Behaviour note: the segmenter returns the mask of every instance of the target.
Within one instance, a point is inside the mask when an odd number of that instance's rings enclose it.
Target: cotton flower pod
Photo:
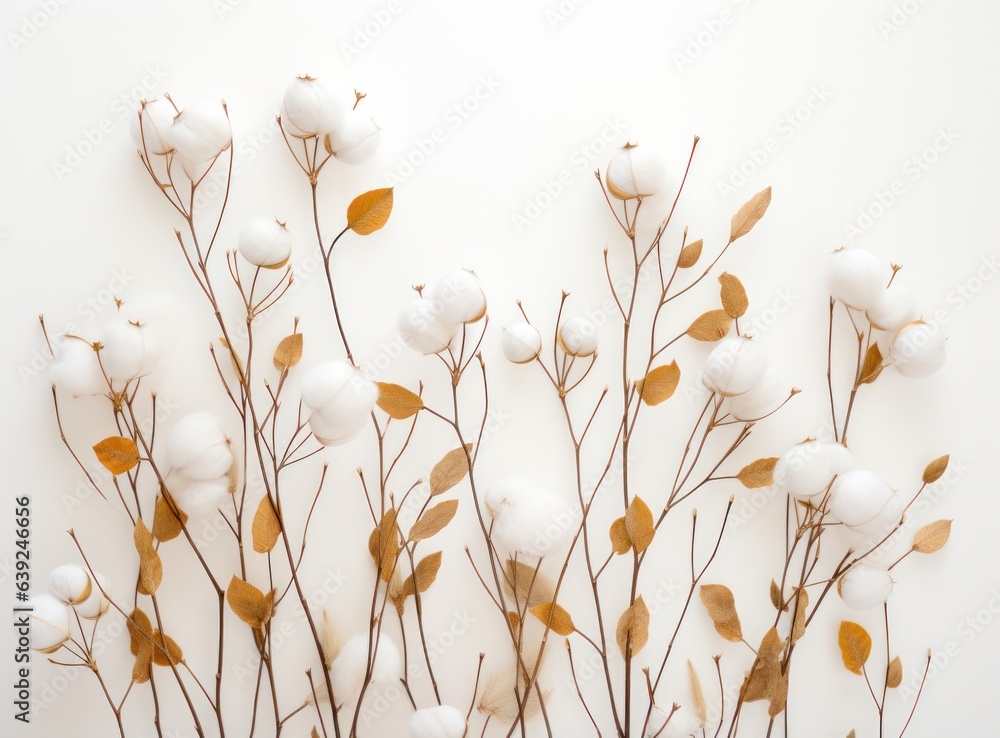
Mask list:
[[[75,396],[98,395],[107,393],[109,389],[96,353],[89,342],[71,337],[65,337],[49,369],[49,376],[52,383],[60,389],[69,392]]]
[[[835,476],[854,469],[856,465],[852,455],[848,449],[840,444],[816,440],[811,440],[796,445],[783,454],[776,464],[773,474],[774,483],[779,487],[798,499],[806,500],[813,499],[817,504],[829,487]]]
[[[225,507],[231,509],[233,492],[235,491],[235,478],[229,475],[207,480],[193,479],[182,473],[175,473],[170,475],[168,483],[171,498],[178,507],[191,518],[201,518],[213,515],[221,508]]]
[[[892,591],[894,583],[888,571],[884,569],[866,563],[860,562],[851,567],[837,582],[837,587],[840,597],[850,608],[858,610],[865,610],[884,605]]]
[[[846,472],[837,476],[831,487],[829,509],[831,515],[855,531],[864,534],[881,532],[890,518],[898,522],[898,514],[901,510],[895,493],[886,482],[873,472],[861,469]]]
[[[316,367],[304,377],[302,388],[302,398],[305,405],[313,411],[310,421],[311,431],[323,445],[335,445],[347,442],[366,424],[374,407],[379,392],[374,382],[365,377],[358,369],[345,360],[335,360]]]
[[[887,282],[890,269],[871,252],[860,248],[843,248],[832,253],[829,258],[827,268],[827,286],[831,296],[852,308],[859,310],[866,310],[876,302]]]
[[[293,80],[286,89],[284,96],[281,115],[282,125],[287,133],[300,138],[325,135],[337,129],[353,106],[353,101],[347,93],[325,82],[307,75]]]
[[[232,144],[232,128],[226,111],[221,102],[203,101],[191,107],[185,108],[175,117],[167,138],[189,179],[195,181],[201,178],[214,160]]]
[[[493,482],[485,491],[484,501],[492,518],[491,530],[493,542],[499,549],[530,556],[542,556],[561,542],[574,522],[574,517],[565,502],[549,490],[530,480],[520,477],[510,477]]]
[[[404,304],[400,311],[398,321],[400,336],[406,345],[424,355],[435,354],[445,350],[458,333],[458,324],[444,320],[440,312],[440,306],[430,300],[417,298]]]
[[[944,365],[946,357],[945,339],[939,327],[919,320],[903,325],[895,334],[890,349],[889,360],[901,375],[911,378],[920,378],[928,376],[937,371]]]
[[[879,292],[878,296],[871,306],[866,310],[866,316],[875,328],[885,331],[896,331],[905,324],[917,319],[918,315],[915,298],[912,292],[897,280]]]
[[[656,195],[661,191],[665,177],[665,166],[659,154],[648,147],[628,144],[616,153],[609,162],[606,172],[606,181],[609,192],[614,198],[625,200]]]
[[[83,567],[73,564],[66,564],[56,568],[51,572],[48,580],[49,588],[54,596],[66,604],[77,604],[85,600],[91,594],[92,584],[89,574]]]
[[[33,650],[47,654],[51,654],[60,648],[70,637],[69,631],[70,627],[68,606],[50,594],[39,594],[29,599],[25,606],[30,610],[30,646]]]
[[[143,102],[141,108],[131,119],[130,133],[136,148],[141,152],[158,155],[164,155],[174,150],[169,138],[169,134],[177,112],[172,103],[163,97]]]
[[[598,330],[596,325],[587,318],[578,316],[565,321],[559,329],[558,340],[560,347],[568,354],[572,356],[589,356],[595,353],[598,347]]]
[[[331,676],[333,692],[339,704],[350,702],[358,696],[368,668],[369,646],[369,634],[361,633],[354,636],[346,642],[331,665]],[[385,632],[380,632],[377,643],[377,650],[371,672],[372,683],[394,684],[402,675],[402,660],[397,646]]]
[[[749,391],[762,379],[767,368],[768,356],[766,348],[756,340],[742,336],[734,336],[720,341],[707,358],[702,373],[702,382],[706,388],[727,397],[739,395]]]
[[[191,480],[213,480],[225,476],[234,462],[229,440],[227,436],[221,419],[209,412],[196,412],[181,418],[174,426],[167,439],[166,446],[167,457],[172,467],[180,471]]]
[[[239,235],[238,244],[238,252],[251,264],[270,269],[277,269],[287,265],[291,251],[291,237],[284,223],[274,218],[256,217],[248,221]]]
[[[103,347],[99,353],[100,364],[108,378],[117,386],[138,377],[146,376],[154,370],[161,356],[161,344],[158,333],[151,326],[130,321],[123,318],[116,318],[104,330],[101,341]]]
[[[523,321],[512,324],[504,329],[503,346],[503,352],[508,361],[520,364],[528,363],[537,358],[541,350],[542,342],[540,334],[536,328],[528,323]]]
[[[464,713],[455,707],[448,705],[440,705],[434,707],[417,710],[411,718],[408,727],[411,738],[464,738],[467,728],[467,721]]]
[[[356,110],[352,109],[346,112],[341,122],[326,135],[324,142],[326,150],[340,161],[350,165],[358,165],[369,159],[378,146],[381,131],[374,119]]]
[[[89,594],[83,601],[73,605],[73,608],[80,617],[90,620],[97,620],[108,611],[110,604],[102,592],[108,592],[108,581],[100,572],[94,572],[94,576]]]
[[[728,408],[731,415],[737,420],[744,422],[754,421],[763,418],[776,410],[790,396],[787,386],[781,384],[774,372],[767,370],[759,382],[746,392],[729,398]]]
[[[446,323],[457,325],[476,322],[486,315],[487,301],[478,278],[471,270],[459,269],[448,274],[428,287],[424,294],[425,298],[434,303],[441,319]]]

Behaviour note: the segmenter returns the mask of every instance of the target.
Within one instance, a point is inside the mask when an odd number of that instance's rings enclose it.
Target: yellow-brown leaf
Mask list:
[[[176,506],[168,492],[164,490],[157,500],[155,506],[152,533],[155,538],[162,542],[172,540],[181,534],[188,518],[187,514]]]
[[[447,500],[427,510],[414,524],[410,529],[409,536],[409,541],[420,541],[434,536],[450,523],[456,513],[458,505],[458,500]]]
[[[408,389],[397,384],[377,382],[378,394],[377,405],[391,417],[398,420],[409,418],[424,408],[424,404],[421,397]]]
[[[397,511],[391,507],[385,514],[382,519],[369,538],[369,551],[378,569],[383,582],[390,582],[396,567],[396,562],[399,551],[399,542],[396,524]]]
[[[746,487],[751,489],[765,487],[773,484],[773,473],[778,461],[778,457],[768,457],[756,460],[745,466],[737,475],[737,479]]]
[[[721,286],[721,299],[723,308],[727,315],[735,319],[743,316],[748,308],[748,298],[742,282],[734,275],[724,272],[719,276],[718,280]]]
[[[237,616],[252,628],[263,629],[270,620],[273,609],[274,589],[266,595],[253,585],[233,575],[226,593],[227,602]]]
[[[171,637],[164,634],[159,630],[155,630],[152,635],[155,644],[152,649],[152,659],[154,664],[161,666],[171,666],[171,664],[179,664],[184,661],[182,649]]]
[[[656,532],[653,516],[648,506],[640,497],[634,496],[627,509],[625,517],[625,525],[629,539],[636,554],[641,553],[646,550],[652,541]]]
[[[841,621],[838,637],[838,641],[844,665],[851,672],[860,675],[870,654],[872,643],[871,637],[861,625],[848,621]]]
[[[472,449],[471,443],[462,448],[451,450],[435,465],[430,474],[430,492],[432,496],[444,493],[462,481],[469,471],[468,456]]]
[[[806,615],[809,599],[807,591],[803,588],[797,590],[796,602],[796,606],[792,629],[790,637],[792,644],[796,643],[805,633],[806,625]]]
[[[568,612],[561,606],[552,602],[545,602],[531,608],[531,613],[544,624],[548,623],[551,630],[560,635],[565,636],[572,634],[575,630],[572,618]]]
[[[902,682],[903,672],[901,661],[899,656],[896,656],[889,664],[887,669],[886,684],[887,688],[894,689],[900,686],[901,682]]]
[[[624,611],[619,619],[616,630],[616,641],[623,656],[627,658],[630,653],[633,657],[640,652],[648,640],[648,634],[650,617],[649,610],[640,594],[631,606]]]
[[[626,518],[623,516],[615,520],[612,524],[609,530],[609,535],[612,545],[613,552],[618,555],[622,555],[631,550],[632,544],[626,525]]]
[[[925,526],[918,530],[915,536],[912,548],[916,552],[926,554],[934,553],[942,548],[947,542],[950,536],[952,520],[939,520]]]
[[[506,594],[514,599],[518,606],[526,605],[530,608],[542,603],[551,601],[554,590],[552,582],[542,574],[535,567],[509,558],[506,562],[503,584]]]
[[[703,240],[699,239],[684,246],[679,255],[677,264],[679,268],[686,269],[694,266],[698,261],[701,255],[703,248]]]
[[[716,584],[709,584],[700,586],[700,597],[719,635],[731,642],[738,642],[742,640],[742,634],[741,623],[735,605],[735,601],[731,591],[727,586]]]
[[[786,607],[783,602],[783,595],[781,589],[774,579],[772,578],[769,589],[769,596],[772,604],[776,610],[782,611],[786,609]]]
[[[133,664],[132,675],[133,681],[140,684],[149,680],[153,655],[153,645],[152,638],[153,628],[147,615],[141,609],[137,608],[127,617],[126,625],[129,636],[131,654],[136,657]]]
[[[158,553],[153,545],[153,536],[140,517],[134,526],[133,538],[134,544],[140,560],[137,588],[140,594],[153,595],[162,581],[162,563]]]
[[[689,327],[686,332],[688,336],[696,340],[706,342],[712,342],[720,340],[729,332],[732,320],[725,310],[718,309],[708,311],[699,316]]]
[[[931,484],[939,480],[946,470],[950,460],[950,455],[945,455],[936,459],[927,465],[923,473],[922,478],[923,483],[927,484]]]
[[[285,371],[298,364],[302,357],[303,353],[303,335],[299,333],[294,333],[282,339],[277,346],[273,356],[273,364],[280,371]]]
[[[411,585],[413,592],[418,593],[423,593],[431,586],[436,579],[442,560],[442,551],[437,551],[427,556],[420,561],[415,568],[412,578]],[[408,589],[407,584],[404,582],[404,590]]]
[[[681,373],[675,360],[668,365],[663,365],[651,369],[644,378],[636,381],[636,388],[641,398],[647,405],[655,406],[669,399],[674,393],[679,383]]]
[[[275,546],[281,531],[281,524],[269,495],[265,494],[259,503],[252,522],[252,538],[254,551],[261,553],[270,552]]]
[[[368,235],[382,228],[386,223],[391,213],[393,205],[393,188],[381,188],[366,192],[354,199],[350,204],[347,211],[347,224],[349,228],[359,235]]]
[[[99,462],[114,475],[119,475],[129,471],[138,465],[140,458],[136,443],[131,439],[119,436],[112,436],[104,439],[93,446],[93,450]]]
[[[746,203],[740,209],[732,218],[731,225],[730,244],[748,233],[764,215],[771,201],[771,186],[757,193]]]
[[[874,382],[882,372],[883,366],[883,357],[877,343],[872,343],[866,353],[859,378],[859,384],[870,384]]]

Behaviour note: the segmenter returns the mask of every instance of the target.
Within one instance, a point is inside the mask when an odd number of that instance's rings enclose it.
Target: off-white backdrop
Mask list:
[[[825,417],[823,259],[837,245],[856,244],[901,264],[923,308],[948,334],[949,364],[930,380],[907,381],[890,371],[862,399],[851,441],[861,459],[905,492],[912,489],[928,459],[950,451],[953,469],[914,523],[955,517],[954,538],[941,554],[901,565],[892,602],[893,644],[912,678],[929,647],[938,655],[909,736],[992,736],[998,723],[995,674],[1000,645],[995,488],[998,253],[994,212],[998,188],[997,5],[988,2],[916,0],[822,3],[758,0],[683,2],[381,0],[347,3],[181,0],[163,3],[15,0],[3,9],[3,173],[0,202],[4,418],[3,597],[13,600],[13,497],[31,494],[34,591],[41,591],[50,568],[77,558],[65,530],[73,526],[98,565],[124,590],[135,573],[127,519],[80,486],[79,473],[57,441],[37,315],[44,312],[50,328],[95,335],[111,314],[111,294],[133,301],[160,294],[159,310],[174,320],[169,360],[157,379],[164,427],[196,408],[226,412],[204,349],[215,335],[203,301],[186,274],[170,230],[179,224],[140,167],[128,134],[128,117],[139,99],[170,91],[180,102],[225,98],[233,121],[237,170],[223,240],[229,247],[245,218],[262,213],[288,219],[301,280],[289,303],[262,325],[263,341],[274,340],[301,314],[308,366],[339,354],[309,233],[308,186],[275,135],[274,118],[286,81],[305,71],[337,78],[364,91],[385,132],[377,155],[361,168],[338,167],[321,189],[326,230],[338,229],[347,200],[367,188],[396,184],[396,206],[388,228],[338,248],[335,273],[360,357],[379,364],[382,379],[410,382],[427,376],[433,398],[444,389],[437,362],[393,349],[395,311],[411,286],[458,265],[477,269],[489,294],[492,322],[484,351],[491,373],[493,417],[481,459],[481,477],[520,472],[571,495],[570,454],[557,404],[538,371],[503,363],[498,336],[520,297],[541,325],[551,326],[560,288],[572,292],[571,311],[600,318],[606,296],[600,251],[623,247],[591,175],[627,139],[661,149],[677,181],[693,134],[703,137],[671,240],[674,249],[683,223],[710,245],[724,240],[730,214],[753,193],[770,183],[775,197],[766,218],[724,265],[746,283],[761,337],[787,381],[805,389],[788,410],[754,435],[743,459],[774,454],[821,429]],[[348,635],[364,627],[372,572],[363,544],[369,528],[352,468],[374,460],[368,440],[323,453],[332,470],[304,580]],[[460,550],[465,540],[482,556],[467,495],[459,519],[442,539],[446,560],[428,606],[428,630],[441,651],[435,665],[445,700],[467,706],[478,652],[487,652],[486,672],[508,665],[500,626]],[[795,736],[877,736],[877,719],[864,683],[841,668],[835,642],[837,621],[853,617],[880,634],[880,613],[853,613],[835,599],[810,629],[793,678],[789,719]],[[780,571],[782,499],[719,485],[698,501],[707,521],[717,521],[729,492],[736,493],[739,521],[707,579],[732,585],[750,632],[760,632],[770,615],[764,587]],[[82,670],[64,673],[37,656],[31,665],[35,704],[30,729],[12,721],[12,694],[4,699],[4,735],[112,736],[114,724],[93,678]],[[166,573],[165,614],[185,636],[189,659],[209,675],[213,603],[189,555]],[[726,679],[736,683],[749,664],[745,647],[722,643],[696,605],[660,701],[688,699],[683,660],[691,657],[708,683],[712,653],[722,652]],[[673,462],[697,401],[680,392],[649,427],[633,461],[637,478],[651,490]],[[666,528],[662,567],[649,570],[641,589],[670,623],[684,597],[686,521]],[[287,710],[301,699],[309,650],[302,618],[290,611],[280,692]],[[550,718],[559,737],[589,734],[588,724],[570,687],[561,677],[554,682]],[[250,637],[231,646],[226,699],[249,704],[255,667]],[[66,408],[67,430],[83,450],[111,429],[83,400]],[[109,616],[105,665],[118,695],[128,666],[127,640]],[[410,709],[397,693],[362,734],[400,736]],[[421,440],[402,477],[417,478],[452,442],[442,435]],[[606,703],[584,642],[574,643],[587,695],[605,720]],[[589,403],[616,376],[610,347],[586,388]],[[219,571],[234,565],[213,528],[198,532]],[[913,690],[889,697],[889,735],[899,734]],[[167,736],[193,736],[180,705],[168,698]],[[711,283],[692,297],[679,324],[715,301]],[[129,714],[130,736],[153,734],[135,712],[150,706],[143,692]],[[12,630],[3,629],[4,685],[14,679]],[[763,709],[755,705],[744,722],[746,735],[761,735]],[[684,348],[690,378],[705,350]],[[417,679],[417,699],[430,705],[427,680]],[[596,453],[586,461],[588,479],[603,466]],[[309,721],[290,723],[288,734],[306,735]],[[609,323],[601,337],[609,347],[619,334]],[[236,717],[233,735],[245,733],[246,715]],[[601,513],[610,515],[619,497],[612,492]],[[566,602],[587,601],[575,584]],[[551,659],[566,659],[557,642]]]

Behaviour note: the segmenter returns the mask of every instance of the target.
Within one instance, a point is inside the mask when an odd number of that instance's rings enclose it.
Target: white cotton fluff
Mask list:
[[[325,82],[307,75],[303,77],[298,77],[289,84],[284,93],[281,116],[282,125],[288,134],[301,138],[324,135],[334,131],[342,122],[353,106],[353,98],[344,91]]]
[[[777,375],[768,369],[759,382],[746,392],[729,398],[728,403],[728,411],[735,419],[745,422],[756,421],[774,412],[789,397],[789,389],[778,380]]]
[[[38,594],[28,600],[26,607],[30,609],[30,643],[33,650],[48,654],[58,650],[69,638],[69,630],[70,626],[68,606],[50,594]]]
[[[448,705],[441,705],[433,707],[417,710],[411,718],[408,727],[411,738],[463,738],[468,726],[465,714],[455,707]]]
[[[918,315],[915,298],[912,292],[897,279],[892,282],[889,286],[879,292],[878,297],[866,311],[866,316],[875,328],[885,331],[894,332],[904,325],[917,319]]]
[[[569,319],[560,326],[558,340],[560,347],[568,354],[572,356],[590,356],[596,352],[599,342],[598,328],[592,321],[584,317],[577,316]]]
[[[891,270],[870,251],[859,248],[843,248],[832,253],[828,259],[826,279],[828,290],[831,296],[852,308],[865,311],[875,303],[887,283]]]
[[[442,320],[447,324],[459,325],[480,320],[486,313],[487,301],[478,278],[474,272],[464,269],[458,269],[447,274],[427,287],[423,294],[425,298],[435,304]]]
[[[565,537],[574,521],[574,517],[565,502],[548,489],[531,480],[520,477],[508,477],[494,482],[485,490],[484,501],[492,520],[490,527],[492,539],[497,548],[508,552],[534,556],[544,556]]]
[[[167,481],[171,497],[176,505],[191,518],[201,518],[213,515],[221,508],[232,505],[232,495],[235,489],[234,479],[228,476],[205,480],[194,479],[182,473],[172,473]]]
[[[902,510],[902,506],[898,496],[885,481],[871,471],[860,469],[838,475],[831,488],[829,508],[830,514],[856,532],[864,534],[876,534],[884,532],[899,520]]]
[[[99,572],[94,572],[94,578],[97,582],[93,582],[88,597],[81,602],[73,605],[74,609],[80,617],[90,620],[95,620],[101,617],[108,611],[110,604],[102,592],[108,592],[108,580]]]
[[[885,569],[861,562],[852,566],[838,581],[837,586],[840,597],[850,608],[858,610],[865,610],[880,606],[886,602],[892,591],[894,583],[889,572]]]
[[[291,237],[284,223],[274,218],[259,216],[248,221],[240,233],[238,240],[238,252],[251,264],[270,269],[282,268],[288,261],[291,253]]]
[[[940,327],[918,320],[902,326],[895,335],[890,346],[889,360],[900,374],[909,378],[922,378],[934,373],[944,365],[946,358],[945,340]]]
[[[850,471],[857,468],[853,456],[847,448],[838,443],[816,440],[809,440],[792,447],[781,456],[776,464],[773,474],[774,483],[780,488],[798,499],[807,500],[811,499],[818,504],[836,475]]]
[[[167,457],[172,467],[190,479],[198,481],[215,480],[227,474],[234,462],[230,444],[221,419],[209,412],[196,412],[183,417],[174,426],[167,439],[166,446]]]
[[[509,325],[504,330],[503,345],[503,352],[509,362],[521,364],[528,363],[537,358],[541,350],[542,342],[540,332],[533,326],[523,321]]]
[[[362,113],[355,109],[347,111],[339,124],[328,133],[325,142],[326,150],[342,162],[349,165],[358,165],[369,159],[378,146],[381,130],[373,118]]]
[[[50,574],[48,581],[49,589],[56,598],[67,604],[77,604],[83,601],[91,594],[92,584],[89,574],[83,567],[75,564],[67,564],[55,568]]]
[[[658,194],[663,186],[666,173],[665,165],[657,152],[647,146],[627,145],[617,152],[609,162],[606,172],[606,181],[610,194],[616,198],[625,200],[640,197],[652,196]]]
[[[368,666],[369,646],[369,634],[363,633],[354,636],[345,643],[331,665],[331,679],[334,695],[338,704],[348,703],[356,699],[364,682]],[[381,632],[378,637],[377,648],[371,674],[371,683],[380,684],[396,683],[402,675],[402,660],[397,646],[385,632]]]
[[[727,397],[739,395],[751,390],[763,377],[768,365],[768,351],[759,341],[743,336],[734,336],[722,340],[707,357],[702,373],[702,382],[706,388]]]
[[[49,376],[52,383],[59,389],[70,392],[74,396],[98,395],[108,392],[107,382],[102,372],[98,357],[91,344],[84,340],[66,336],[61,342],[57,353],[49,368]]]
[[[458,332],[459,324],[444,320],[440,312],[440,306],[428,299],[417,298],[404,304],[399,312],[398,325],[401,338],[408,347],[424,355],[430,355],[442,352],[451,344]]]
[[[334,445],[345,443],[358,433],[368,420],[376,402],[378,394],[377,386],[346,360],[334,360],[316,367],[305,376],[302,386],[302,401],[312,412],[309,423],[312,432],[323,445]]]
[[[146,376],[156,368],[161,356],[161,343],[158,332],[148,324],[136,323],[120,317],[115,319],[105,327],[101,339],[103,347],[99,353],[99,359],[104,372],[116,387],[138,377]]]
[[[131,119],[130,133],[136,147],[140,152],[144,151],[149,154],[164,155],[173,150],[173,146],[169,139],[169,133],[177,112],[172,103],[163,97],[143,102],[141,108]]]
[[[215,159],[232,145],[232,130],[228,115],[221,102],[203,101],[195,105],[184,109],[175,117],[166,139],[174,150],[188,178],[195,181],[201,178]]]

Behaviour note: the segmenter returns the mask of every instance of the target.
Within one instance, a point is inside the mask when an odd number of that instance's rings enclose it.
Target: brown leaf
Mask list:
[[[866,353],[859,378],[859,384],[870,384],[874,382],[882,372],[883,366],[883,357],[877,343],[872,343]]]
[[[853,728],[848,734],[846,738],[856,738],[856,732]]]
[[[656,532],[652,513],[644,501],[640,497],[634,496],[627,509],[625,519],[626,528],[629,539],[636,554],[641,553],[646,550],[652,541]]]
[[[311,731],[310,738],[320,738],[320,734],[315,726],[313,726]]]
[[[155,630],[152,635],[153,639],[156,643],[152,650],[152,659],[154,664],[161,666],[169,666],[179,664],[184,661],[182,649],[171,637],[165,635],[159,630]]]
[[[427,510],[414,524],[410,529],[409,536],[409,541],[419,541],[432,537],[449,524],[456,514],[459,500],[447,500]]]
[[[887,688],[894,689],[900,686],[901,682],[902,682],[903,672],[901,661],[899,656],[896,656],[889,664],[887,669],[886,684]]]
[[[529,608],[551,600],[554,592],[553,584],[549,579],[537,571],[535,567],[509,558],[506,562],[503,584],[506,594],[514,599],[519,606],[527,605]]]
[[[512,630],[516,632],[519,625],[521,621],[520,616],[517,612],[513,611],[507,611],[507,617],[509,622]]]
[[[432,496],[444,493],[462,481],[469,471],[468,456],[472,449],[471,443],[462,448],[451,450],[435,465],[430,474],[430,491]]]
[[[130,652],[136,657],[132,668],[132,680],[138,684],[145,683],[150,677],[154,646],[151,639],[153,631],[152,625],[147,615],[141,609],[137,608],[127,617],[126,625],[130,641]]]
[[[694,266],[700,258],[703,247],[703,239],[699,239],[684,246],[679,255],[677,264],[679,268],[686,269]]]
[[[707,705],[699,677],[690,660],[688,660],[688,667],[691,684],[693,709],[699,722],[699,727],[704,728],[707,723]]]
[[[779,459],[776,457],[768,457],[756,460],[746,466],[736,475],[738,480],[746,487],[751,489],[769,486],[773,483],[773,472]]]
[[[627,658],[629,654],[633,656],[639,653],[648,640],[650,613],[641,594],[631,606],[624,611],[619,619],[616,630],[616,641],[623,656]]]
[[[402,420],[411,417],[424,408],[424,404],[420,396],[397,384],[377,382],[378,394],[377,405],[391,417],[398,420]]]
[[[637,392],[643,401],[650,406],[655,406],[669,399],[674,393],[679,383],[681,373],[675,360],[668,365],[664,365],[653,368],[645,377],[635,382]]]
[[[298,364],[302,357],[303,351],[303,335],[299,333],[294,333],[282,339],[277,346],[273,356],[273,364],[280,371],[285,371]]]
[[[779,586],[773,578],[770,583],[769,594],[771,602],[775,609],[781,611],[787,609],[783,602],[783,595]]]
[[[379,524],[370,535],[368,544],[370,553],[383,581],[390,582],[396,567],[396,561],[399,551],[399,544],[396,523],[397,510],[390,508],[385,514]]]
[[[230,358],[232,367],[235,375],[242,385],[245,383],[245,374],[242,360],[235,350],[231,349],[227,341],[222,336],[218,340],[226,351]]]
[[[162,494],[158,497],[155,506],[152,533],[155,538],[162,542],[172,540],[181,534],[188,518],[187,514],[174,503],[168,492],[164,490]]]
[[[359,235],[368,235],[382,228],[386,223],[391,213],[393,205],[393,188],[381,188],[369,191],[355,198],[350,204],[347,210],[347,224],[349,228]]]
[[[742,282],[734,275],[724,272],[719,276],[718,280],[721,286],[721,299],[723,308],[727,315],[733,318],[738,318],[744,315],[748,307],[748,298]]]
[[[409,576],[403,585],[403,590],[409,594],[416,593],[423,593],[431,586],[436,579],[442,560],[442,551],[437,551],[427,556],[420,561],[415,568],[413,575]]]
[[[871,637],[861,625],[848,621],[842,621],[839,631],[838,640],[845,668],[854,673],[860,675],[865,664],[870,654],[872,643]]]
[[[771,186],[757,193],[746,203],[740,209],[732,218],[731,225],[730,244],[748,233],[764,215],[771,201]]]
[[[923,483],[927,484],[931,484],[937,481],[945,473],[951,456],[947,454],[936,459],[927,465],[923,473],[922,478]]]
[[[758,649],[754,667],[745,679],[742,689],[744,700],[748,702],[763,700],[774,701],[774,697],[780,698],[782,690],[781,684],[783,680],[781,672],[780,657],[784,645],[776,629],[772,627],[764,636]]]
[[[735,601],[731,591],[727,586],[716,584],[709,584],[700,586],[700,597],[719,634],[728,641],[737,642],[742,640],[742,632],[740,620],[735,605]]]
[[[274,589],[266,595],[253,585],[233,575],[226,593],[226,598],[231,608],[237,616],[252,628],[262,630],[270,620],[273,609]]]
[[[947,542],[950,536],[952,520],[939,520],[925,526],[918,530],[915,536],[912,548],[915,552],[926,554],[931,554],[941,549]]]
[[[93,449],[99,462],[115,476],[129,471],[137,466],[140,460],[138,448],[133,440],[119,436],[110,436],[94,445]]]
[[[609,530],[609,535],[612,545],[613,552],[618,555],[622,555],[631,550],[632,543],[628,533],[626,522],[626,518],[624,516],[615,520],[612,524]]]
[[[155,594],[162,580],[162,563],[158,553],[153,545],[153,536],[140,517],[134,526],[133,538],[134,544],[140,560],[137,588],[139,593],[149,595]]]
[[[796,643],[805,633],[806,625],[806,613],[809,602],[808,592],[803,588],[800,588],[797,593],[796,600],[796,606],[791,635],[790,636],[792,644]]]
[[[545,602],[531,608],[531,613],[544,624],[548,623],[551,630],[562,636],[567,636],[573,633],[575,629],[571,616],[564,608],[557,604],[552,602]]]
[[[265,494],[260,501],[252,522],[252,538],[254,551],[261,553],[270,552],[275,546],[281,531],[281,524],[269,495]]]
[[[729,332],[732,320],[725,310],[718,309],[708,311],[699,316],[689,327],[685,333],[696,340],[706,342],[712,342],[720,340]]]
[[[413,593],[412,588],[413,583],[410,577],[407,582],[409,590],[404,589],[403,581],[397,569],[393,574],[392,578],[388,586],[388,595],[395,605],[399,615],[403,615],[405,611],[405,602],[407,597]]]

